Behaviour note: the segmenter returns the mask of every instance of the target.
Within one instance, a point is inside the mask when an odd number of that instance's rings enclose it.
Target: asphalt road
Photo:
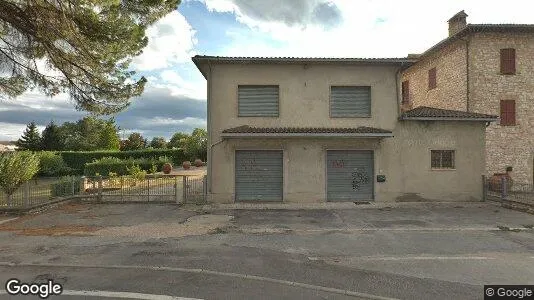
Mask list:
[[[480,206],[420,207],[381,209],[321,210],[243,210],[200,212],[167,205],[71,205],[36,215],[0,224],[0,282],[4,283],[13,277],[25,282],[42,282],[50,279],[63,285],[64,294],[50,299],[174,299],[187,298],[204,299],[483,299],[483,284],[534,284],[534,231],[528,227],[534,223],[534,216],[485,204]],[[0,293],[0,299],[38,299],[34,297],[13,296]]]

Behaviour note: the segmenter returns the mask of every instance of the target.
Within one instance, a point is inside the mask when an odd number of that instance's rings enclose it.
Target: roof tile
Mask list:
[[[499,118],[497,116],[485,114],[475,113],[462,111],[450,110],[421,106],[405,112],[401,115],[401,119],[407,120],[412,119],[430,118],[443,119],[469,119],[476,120],[480,119],[482,120],[495,119]]]
[[[389,134],[393,132],[386,130],[377,128],[367,127],[345,128],[336,128],[314,127],[278,127],[274,128],[262,127],[253,127],[246,125],[236,127],[223,130],[223,133],[304,133],[302,134],[309,133],[315,134],[320,133],[327,134],[331,133],[336,134],[366,133],[384,133]]]

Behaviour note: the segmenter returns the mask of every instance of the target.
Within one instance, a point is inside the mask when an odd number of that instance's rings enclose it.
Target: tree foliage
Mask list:
[[[105,120],[90,116],[88,116],[76,122],[66,122],[62,124],[60,131],[65,144],[65,150],[76,151],[109,150],[118,150],[120,140],[118,134],[118,128],[115,124],[114,119]]]
[[[41,150],[41,139],[40,134],[35,123],[36,122],[30,122],[27,126],[20,139],[16,143],[17,147],[21,150],[37,151]]]
[[[192,159],[199,158],[206,161],[207,145],[207,130],[200,128],[196,128],[189,137],[184,139],[184,153]]]
[[[0,96],[16,96],[28,89],[37,88],[47,95],[51,96],[66,91],[78,108],[99,114],[109,114],[117,112],[125,108],[130,98],[141,94],[146,81],[144,77],[140,78],[128,68],[131,60],[142,52],[148,41],[145,32],[146,28],[165,15],[175,10],[181,0],[29,0],[25,1],[13,0],[0,0],[0,75]]]
[[[165,149],[167,146],[167,142],[165,138],[163,137],[154,137],[151,141],[149,146],[155,149]]]
[[[145,148],[147,143],[146,139],[139,133],[135,132],[130,134],[127,140],[122,141],[121,146],[121,150],[127,151],[132,150],[139,150]]]
[[[8,196],[8,198],[26,181],[30,180],[39,170],[39,158],[33,153],[26,151],[22,151],[18,152],[9,152],[0,154],[0,187]]]
[[[189,138],[189,134],[181,132],[176,132],[171,138],[167,145],[168,148],[183,148],[185,143],[186,139]]]
[[[59,126],[57,126],[52,120],[45,128],[42,133],[41,142],[41,150],[50,151],[55,151],[64,150],[64,142],[61,131]]]

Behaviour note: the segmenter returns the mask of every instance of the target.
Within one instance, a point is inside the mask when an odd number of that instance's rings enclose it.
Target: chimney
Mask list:
[[[457,33],[463,29],[467,26],[467,23],[466,19],[468,15],[466,14],[464,10],[462,10],[456,14],[451,18],[448,21],[449,27],[449,37],[452,36]]]

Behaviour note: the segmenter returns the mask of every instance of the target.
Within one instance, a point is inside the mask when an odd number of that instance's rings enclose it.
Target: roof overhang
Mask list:
[[[493,122],[498,120],[498,118],[462,118],[442,117],[401,117],[400,120],[407,121],[460,121],[481,122]]]
[[[393,137],[393,133],[222,133],[221,137],[226,139],[235,138],[309,138],[313,137],[320,138],[378,138]]]

